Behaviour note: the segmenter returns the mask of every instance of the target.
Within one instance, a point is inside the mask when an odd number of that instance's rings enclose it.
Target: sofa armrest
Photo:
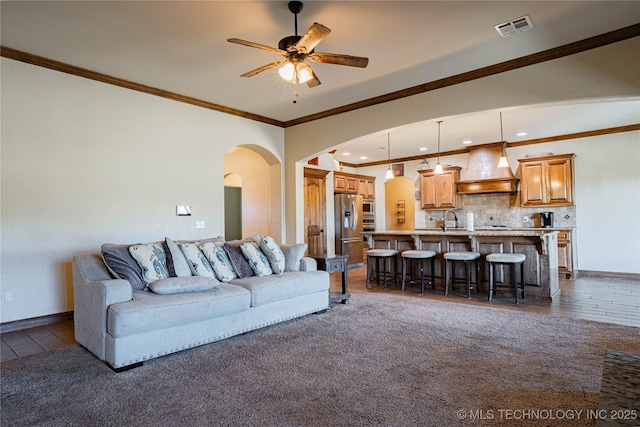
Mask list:
[[[133,297],[132,288],[129,281],[121,279],[108,279],[91,281],[87,279],[95,277],[96,268],[100,265],[96,263],[99,258],[90,254],[73,258],[74,318],[75,340],[102,360],[105,360],[105,339],[107,331],[107,312],[110,305],[121,302],[130,301]]]
[[[304,257],[301,259],[300,266],[300,271],[317,271],[317,263],[315,259],[310,257]]]

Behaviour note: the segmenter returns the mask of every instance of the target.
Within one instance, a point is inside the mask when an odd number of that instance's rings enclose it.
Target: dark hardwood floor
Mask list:
[[[419,287],[407,288],[404,292],[392,285],[383,290],[381,285],[372,284],[370,290],[365,287],[366,267],[348,269],[349,293],[353,295],[365,293],[391,293],[405,296],[409,298],[419,298],[448,301],[453,303],[482,305],[514,310],[534,312],[556,316],[610,323],[636,327],[640,327],[640,281],[620,278],[584,277],[560,280],[561,294],[549,302],[526,299],[515,305],[512,291],[502,290],[492,302],[487,301],[486,292],[478,296],[472,291],[472,298],[467,299],[466,295],[456,294],[445,297],[440,286],[434,291],[427,286],[424,294],[419,294]],[[72,319],[53,324],[5,333],[1,334],[1,345],[0,362],[61,348],[75,344]],[[341,274],[332,274],[331,279],[331,290],[341,290]]]

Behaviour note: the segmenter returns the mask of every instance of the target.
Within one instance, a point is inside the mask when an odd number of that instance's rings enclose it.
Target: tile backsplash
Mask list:
[[[472,212],[474,217],[474,227],[491,226],[504,226],[513,228],[528,227],[540,227],[539,212],[554,212],[554,228],[571,228],[576,227],[576,206],[556,207],[545,207],[527,208],[521,207],[519,194],[494,193],[490,194],[462,195],[462,207],[454,210],[458,219],[459,227],[467,227],[467,213]],[[424,211],[424,223],[426,228],[439,227],[445,211],[430,211]]]

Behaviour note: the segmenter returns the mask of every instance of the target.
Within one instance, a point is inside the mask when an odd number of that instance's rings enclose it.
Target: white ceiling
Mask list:
[[[281,121],[287,121],[595,36],[640,22],[640,1],[306,1],[298,19],[298,33],[302,34],[315,21],[331,28],[332,33],[317,46],[317,51],[369,57],[370,61],[366,69],[311,63],[323,85],[313,88],[301,85],[299,97],[294,97],[293,86],[280,79],[275,68],[249,78],[239,77],[243,73],[280,58],[278,54],[226,42],[231,36],[275,47],[281,38],[294,34],[294,18],[284,1],[1,1],[1,45],[127,80]],[[514,141],[636,123],[640,122],[640,99],[625,99],[575,105],[529,106],[503,111],[505,141]],[[442,151],[458,149],[466,138],[478,144],[500,140],[499,111],[491,111],[460,117],[442,117]],[[436,151],[437,124],[431,121],[391,131],[393,158],[420,155],[419,147],[428,147],[427,153]],[[348,149],[352,154],[343,161],[361,163],[385,159],[386,133],[364,137],[340,147],[339,154]],[[536,28],[501,39],[493,26],[529,14]],[[515,137],[518,131],[528,131],[527,137]]]

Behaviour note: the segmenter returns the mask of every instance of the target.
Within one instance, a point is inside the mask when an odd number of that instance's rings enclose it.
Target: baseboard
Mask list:
[[[73,311],[61,313],[50,315],[8,322],[0,324],[0,333],[4,333],[37,327],[44,326],[62,321],[73,320]]]
[[[579,277],[592,277],[625,279],[630,280],[640,281],[640,274],[636,273],[609,272],[601,271],[579,270]]]

